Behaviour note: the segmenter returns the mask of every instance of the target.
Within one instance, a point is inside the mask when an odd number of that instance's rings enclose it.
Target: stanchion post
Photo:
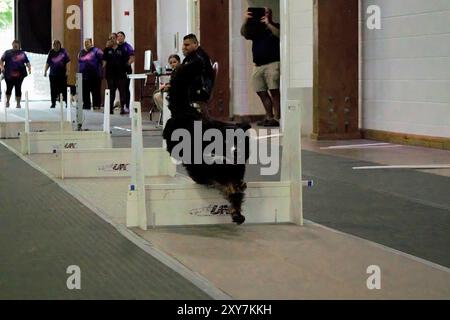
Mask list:
[[[83,121],[83,77],[81,73],[77,73],[76,83],[77,103],[77,107],[76,105],[77,110],[76,114],[77,128],[78,131],[82,131]]]
[[[66,104],[67,108],[67,122],[72,123],[72,119],[71,108],[72,99],[71,90],[69,86],[67,89],[67,100]]]
[[[288,101],[286,113],[286,121],[283,138],[283,157],[281,177],[281,181],[289,181],[291,185],[290,205],[291,221],[296,224],[301,226],[304,224],[303,215],[303,203],[302,190],[304,186],[302,179],[301,145],[301,110],[300,101]]]
[[[141,106],[140,102],[134,102],[130,112],[132,116],[132,150],[131,173],[131,183],[128,195],[127,208],[127,227],[138,227],[144,230],[148,230],[146,206],[146,201],[145,180],[143,166],[143,150],[142,121]]]
[[[135,78],[131,77],[133,78],[130,78],[130,89],[129,87],[130,93],[130,102],[131,106],[127,106],[129,109],[130,114],[130,118],[132,118],[132,108],[134,107],[135,97]]]
[[[8,121],[8,108],[6,108],[6,93],[7,92],[3,91],[3,99],[2,103],[5,111],[4,110],[5,123],[9,122]]]
[[[103,127],[104,132],[108,133],[108,135],[111,131],[110,126],[110,90],[108,89],[105,90],[104,109],[104,129]]]
[[[64,147],[65,149],[64,140],[64,115],[63,96],[64,95],[60,94],[60,155],[61,175],[61,179],[63,179],[63,181],[65,177],[64,172]]]
[[[27,90],[25,93],[25,133],[27,137],[27,154],[29,155],[31,154],[30,145],[30,119],[29,100],[29,94]]]

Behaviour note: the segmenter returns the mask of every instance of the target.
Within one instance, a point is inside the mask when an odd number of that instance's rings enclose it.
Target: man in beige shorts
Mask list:
[[[273,22],[271,9],[265,8],[262,16],[256,16],[258,11],[248,11],[244,16],[245,21],[241,30],[241,34],[248,40],[252,41],[253,60],[255,64],[255,69],[252,78],[253,85],[256,92],[260,98],[265,109],[266,116],[264,121],[258,123],[259,126],[272,127],[279,127],[280,111],[280,25]]]

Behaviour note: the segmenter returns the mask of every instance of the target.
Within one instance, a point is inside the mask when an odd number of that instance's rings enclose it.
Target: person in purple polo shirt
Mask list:
[[[14,40],[12,44],[13,49],[7,51],[2,55],[1,60],[2,69],[4,73],[5,79],[7,85],[6,96],[7,100],[6,103],[6,107],[9,108],[10,104],[10,100],[13,88],[15,88],[15,92],[17,104],[17,108],[21,108],[21,105],[20,105],[22,93],[21,89],[23,81],[27,75],[31,73],[31,65],[25,52],[21,50],[21,46],[20,41]],[[27,72],[27,67],[28,69],[28,74]]]
[[[70,58],[66,50],[62,46],[60,40],[54,40],[53,45],[53,49],[51,49],[48,55],[44,73],[45,78],[50,67],[50,74],[49,74],[51,93],[51,108],[55,108],[56,101],[59,100],[59,95],[63,93],[63,99],[67,104],[67,79],[70,72]]]
[[[124,32],[122,31],[121,31],[117,33],[117,39],[120,50],[126,53],[125,67],[126,69],[127,75],[133,73],[132,69],[132,65],[135,61],[135,51],[133,47],[128,43],[125,40],[126,37]],[[130,93],[130,85],[131,81],[127,78],[126,84],[127,88],[126,93],[127,94],[126,99],[127,104],[125,109],[123,110],[129,111],[130,105],[131,94]]]
[[[85,39],[84,44],[85,48],[80,52],[78,57],[79,63],[79,72],[82,73],[83,79],[83,109],[91,109],[91,101],[90,96],[92,92],[93,108],[99,111],[101,103],[101,93],[102,67],[103,51],[93,46],[92,39]]]

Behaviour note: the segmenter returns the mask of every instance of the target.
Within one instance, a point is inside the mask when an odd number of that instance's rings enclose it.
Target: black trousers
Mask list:
[[[123,109],[127,103],[127,89],[126,87],[127,83],[127,79],[107,79],[108,88],[110,91],[110,113],[113,114],[114,110],[114,103],[116,96],[116,91],[119,90],[121,107],[123,111]]]
[[[94,78],[83,79],[83,109],[91,109],[91,107],[93,103],[93,108],[100,108],[101,102],[101,78],[96,77]],[[92,95],[92,104],[91,103],[91,93]]]
[[[127,76],[126,83],[126,105],[129,110],[130,108],[131,96],[130,87],[131,81]]]
[[[55,106],[57,100],[59,100],[59,95],[62,94],[63,96],[64,102],[67,102],[67,76],[63,75],[61,76],[49,76],[51,93],[51,100],[52,106]]]
[[[11,96],[13,88],[15,88],[15,96],[19,98],[22,96],[22,90],[21,90],[24,77],[19,77],[21,78],[5,78],[5,80],[7,87],[6,94],[7,96]]]

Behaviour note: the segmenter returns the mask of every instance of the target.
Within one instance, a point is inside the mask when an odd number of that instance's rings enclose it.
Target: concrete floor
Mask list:
[[[146,231],[132,230],[150,245],[178,261],[189,269],[209,280],[211,284],[235,299],[450,299],[450,272],[448,268],[349,234],[340,232],[309,221],[304,227],[289,225],[246,225],[239,227],[230,225],[187,228],[166,228]],[[315,142],[305,139],[302,144],[305,150],[336,157],[366,161],[381,164],[450,164],[450,152],[405,146],[391,146],[335,150],[322,148],[337,145],[332,142]],[[57,182],[100,215],[106,217],[117,225],[123,225],[125,220],[126,194],[128,179],[72,179]],[[381,267],[381,290],[368,290],[367,285],[367,268],[374,265]],[[148,135],[143,139],[147,147],[160,147],[161,140],[156,129],[148,121]],[[28,158],[44,171],[51,172],[52,156],[37,155]],[[124,131],[119,129],[113,140],[115,146],[128,146],[129,140]],[[119,117],[112,119],[114,126],[126,128],[128,119]],[[450,176],[450,170],[434,170],[426,172],[445,177]],[[375,143],[371,141],[340,141],[339,145]],[[17,148],[17,140],[2,141],[13,148]],[[446,222],[450,217],[446,209],[445,214]],[[93,119],[92,127],[98,126]]]

